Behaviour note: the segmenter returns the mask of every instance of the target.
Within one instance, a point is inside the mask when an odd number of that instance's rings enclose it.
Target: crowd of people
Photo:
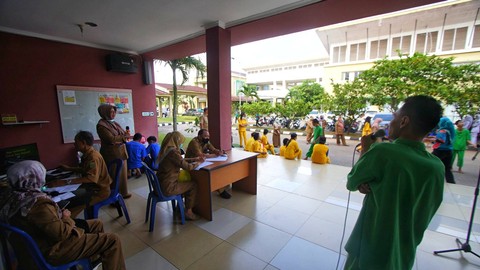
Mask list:
[[[155,171],[162,190],[166,196],[182,194],[185,201],[185,216],[187,220],[195,220],[199,217],[193,212],[197,196],[197,185],[195,181],[181,181],[180,173],[188,173],[209,158],[225,155],[225,151],[218,149],[211,144],[208,128],[208,108],[204,109],[197,136],[191,140],[183,154],[184,135],[177,131],[167,133],[160,146],[155,136],[144,137],[141,133],[135,133],[131,138],[129,128],[125,130],[115,121],[116,107],[104,103],[97,109],[101,118],[96,126],[101,143],[100,152],[93,148],[94,137],[90,131],[79,131],[75,137],[74,144],[76,150],[82,153],[81,163],[75,166],[61,165],[58,169],[78,173],[78,177],[67,180],[46,181],[46,169],[39,161],[21,161],[10,167],[7,173],[7,183],[0,184],[0,221],[20,228],[28,233],[35,240],[48,262],[57,265],[84,258],[101,261],[103,269],[126,269],[120,241],[116,234],[105,232],[101,221],[75,219],[81,211],[91,211],[91,206],[109,197],[112,181],[107,166],[113,159],[122,159],[123,165],[120,175],[119,190],[124,199],[131,197],[127,182],[129,177],[141,177],[144,162]],[[456,121],[455,126],[449,118],[442,116],[442,108],[435,99],[425,96],[414,96],[406,99],[403,106],[395,113],[389,127],[389,143],[380,143],[378,120],[371,124],[371,117],[366,118],[362,128],[361,156],[348,175],[347,190],[364,193],[365,197],[359,217],[345,248],[348,253],[345,269],[410,269],[414,262],[416,248],[421,241],[425,230],[442,201],[444,179],[449,183],[455,183],[452,167],[457,158],[458,173],[462,173],[464,154],[467,147],[476,147],[480,116]],[[246,151],[258,153],[258,158],[266,158],[269,154],[281,156],[288,160],[302,160],[297,134],[293,133],[280,144],[280,128],[274,125],[271,144],[268,138],[270,130],[264,129],[262,133],[253,132],[247,141],[246,136],[247,121],[244,113],[240,113],[238,121],[240,145]],[[303,158],[319,164],[330,164],[329,148],[326,144],[324,119],[310,119],[307,124],[307,142],[311,146]],[[88,194],[88,200],[70,204],[68,208],[61,208],[47,193],[43,192],[43,187],[54,187],[78,183]],[[343,118],[337,117],[335,133],[337,145],[345,145]],[[221,198],[230,199],[229,185],[216,190]],[[22,267],[30,269],[31,260],[20,258]],[[426,151],[425,143],[433,142],[432,153]]]

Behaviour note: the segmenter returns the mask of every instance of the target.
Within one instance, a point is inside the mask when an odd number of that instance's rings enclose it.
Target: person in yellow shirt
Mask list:
[[[255,141],[253,142],[252,146],[253,152],[259,153],[258,158],[264,158],[268,156],[268,154],[264,148],[262,143],[260,139],[259,133],[256,133],[256,131],[253,135]]]
[[[246,145],[244,149],[244,150],[249,152],[253,152],[252,146],[255,140],[254,138],[254,134],[256,132],[253,132],[252,134],[251,132],[251,137],[247,140]]]
[[[244,112],[242,112],[238,121],[239,140],[240,146],[240,147],[244,147],[245,144],[246,146],[246,134],[247,120]]]
[[[365,118],[365,120],[364,124],[362,128],[362,136],[366,136],[371,134],[372,132],[371,123],[370,125],[371,117],[369,116]]]
[[[287,159],[294,160],[296,157],[298,161],[299,160],[301,159],[302,152],[298,145],[298,144],[296,141],[297,135],[296,133],[292,133],[291,136],[291,138],[288,143],[286,149],[285,154],[285,158]]]
[[[288,138],[284,138],[283,141],[283,145],[281,146],[279,152],[280,150],[279,154],[280,156],[284,156],[285,154],[286,148],[289,140]]]
[[[311,157],[312,163],[325,164],[330,163],[330,160],[328,156],[329,148],[325,144],[327,139],[323,136],[319,138],[319,143],[314,146],[312,155]]]
[[[268,129],[264,129],[263,134],[261,138],[261,141],[264,147],[264,148],[267,152],[270,151],[272,155],[276,155],[274,147],[271,143],[270,145],[268,141],[267,135],[269,132],[269,130]]]

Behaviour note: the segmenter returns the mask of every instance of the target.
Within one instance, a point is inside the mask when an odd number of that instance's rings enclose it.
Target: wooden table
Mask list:
[[[231,184],[233,184],[233,189],[243,191],[256,196],[257,190],[257,153],[248,152],[241,150],[232,150],[227,152],[228,158],[226,161],[219,161],[198,170],[191,171],[192,180],[196,181],[198,185],[197,199],[197,203],[194,209],[195,212],[207,220],[212,221],[212,192]]]

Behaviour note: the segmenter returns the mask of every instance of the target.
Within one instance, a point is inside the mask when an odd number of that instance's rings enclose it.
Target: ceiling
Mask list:
[[[110,50],[139,54],[163,47],[204,34],[205,27],[220,22],[230,27],[267,17],[314,3],[320,0],[180,0],[141,0],[137,1],[123,0],[85,0],[81,1],[71,0],[32,0],[28,1],[10,0],[0,0],[0,31],[13,33]],[[97,27],[88,26],[86,22],[96,23]]]

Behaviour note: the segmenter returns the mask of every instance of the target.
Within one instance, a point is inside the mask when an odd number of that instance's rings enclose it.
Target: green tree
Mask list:
[[[164,62],[171,67],[173,74],[173,83],[172,81],[173,89],[173,106],[172,110],[173,122],[173,130],[177,132],[177,124],[178,104],[177,81],[176,76],[178,71],[180,71],[182,78],[182,83],[179,85],[182,85],[189,80],[189,71],[194,68],[197,72],[197,75],[203,76],[206,70],[206,66],[200,60],[190,56],[179,59],[172,60]]]
[[[417,53],[411,56],[399,53],[399,59],[390,60],[386,58],[375,62],[374,66],[360,74],[359,78],[362,82],[363,89],[369,96],[372,104],[382,106],[386,105],[386,109],[393,112],[397,110],[401,102],[408,96],[423,94],[437,96],[441,93],[453,88],[452,83],[452,79],[449,75],[453,73],[452,58],[441,58],[434,55],[428,56],[423,54]]]
[[[260,97],[258,96],[257,87],[254,85],[250,85],[246,84],[241,87],[243,88],[238,91],[239,95],[241,92],[245,97],[247,100],[249,97],[254,98],[257,100],[260,100]]]
[[[325,105],[326,101],[326,97],[324,88],[319,84],[315,82],[310,80],[306,80],[300,85],[295,86],[290,89],[288,95],[287,93],[286,99],[289,99],[293,101],[303,101],[305,106],[309,109],[307,113],[314,108],[322,109]]]
[[[453,84],[452,88],[448,88],[443,91],[438,93],[437,96],[447,104],[454,106],[455,110],[462,119],[465,114],[476,115],[480,110],[480,97],[479,93],[480,85],[480,65],[476,64],[464,64],[462,65],[454,66],[449,76]]]
[[[345,123],[352,123],[356,122],[359,117],[364,113],[365,113],[368,101],[368,97],[364,94],[363,90],[363,86],[361,81],[356,78],[353,82],[349,82],[342,84],[337,84],[333,83],[333,95],[328,96],[330,100],[328,103],[330,107],[328,109],[335,111],[335,112],[344,116]]]
[[[248,115],[255,115],[258,113],[262,115],[266,115],[272,113],[273,111],[273,107],[271,103],[272,102],[264,101],[258,101],[260,102],[247,103],[243,104],[242,107],[242,111],[246,113]]]

